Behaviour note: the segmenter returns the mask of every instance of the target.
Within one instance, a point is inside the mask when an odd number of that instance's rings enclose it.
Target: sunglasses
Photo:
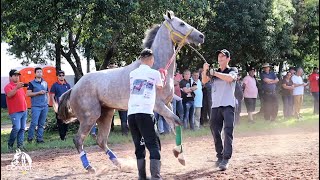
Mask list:
[[[64,77],[66,75],[61,74],[57,76],[61,77]]]

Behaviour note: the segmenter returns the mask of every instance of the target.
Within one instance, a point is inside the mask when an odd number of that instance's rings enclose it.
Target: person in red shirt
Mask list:
[[[314,114],[319,114],[319,74],[318,69],[319,68],[315,67],[314,66],[312,74],[309,77],[310,87],[310,91],[312,94],[314,98]]]
[[[23,145],[24,139],[24,134],[26,126],[27,116],[27,109],[26,98],[25,100],[26,95],[22,87],[26,87],[25,86],[23,82],[19,82],[19,77],[21,74],[15,69],[11,70],[10,69],[9,75],[10,83],[5,86],[4,90],[6,95],[6,99],[8,110],[9,115],[12,122],[12,129],[9,138],[8,142],[8,146],[9,152],[13,152],[13,147],[15,139],[17,139],[17,147],[22,150],[26,151]]]

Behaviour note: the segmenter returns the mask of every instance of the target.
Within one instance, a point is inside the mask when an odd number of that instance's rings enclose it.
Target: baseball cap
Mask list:
[[[61,74],[65,74],[66,73],[62,70],[58,70],[60,71],[57,71],[57,75]]]
[[[230,52],[228,50],[224,49],[220,50],[217,50],[216,53],[217,56],[219,53],[225,54],[223,55],[227,56],[227,58],[230,58]]]
[[[11,77],[16,74],[19,75],[21,75],[19,71],[15,69],[11,69],[13,70],[10,70],[9,75]]]
[[[254,71],[257,70],[253,67],[249,67],[247,71],[248,72],[254,70]]]

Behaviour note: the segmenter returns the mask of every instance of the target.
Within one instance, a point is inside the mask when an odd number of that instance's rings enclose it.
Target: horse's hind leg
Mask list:
[[[109,157],[109,158],[116,166],[120,167],[120,164],[115,154],[108,148],[107,144],[108,138],[110,131],[111,126],[112,118],[114,114],[114,109],[106,108],[102,108],[101,113],[101,115],[97,121],[98,126],[98,130],[97,143],[106,153]]]
[[[91,116],[92,117],[86,116],[77,116],[79,117],[78,119],[80,123],[80,126],[78,132],[74,138],[73,141],[77,149],[80,154],[80,157],[84,168],[90,172],[94,174],[95,170],[91,165],[87,158],[86,153],[84,150],[83,145],[84,141],[86,137],[89,133],[94,124],[95,124],[97,117]]]

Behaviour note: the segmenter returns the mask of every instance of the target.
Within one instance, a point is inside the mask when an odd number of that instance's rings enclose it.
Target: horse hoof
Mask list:
[[[114,165],[121,169],[121,164],[118,159],[113,159],[111,160]]]
[[[185,160],[183,154],[182,153],[178,155],[178,160],[181,165],[185,166]]]
[[[97,173],[96,172],[96,169],[91,166],[90,165],[87,169],[88,173],[93,174]]]
[[[182,154],[182,149],[181,145],[174,147],[173,152],[174,156],[177,158],[178,157],[181,152]]]

